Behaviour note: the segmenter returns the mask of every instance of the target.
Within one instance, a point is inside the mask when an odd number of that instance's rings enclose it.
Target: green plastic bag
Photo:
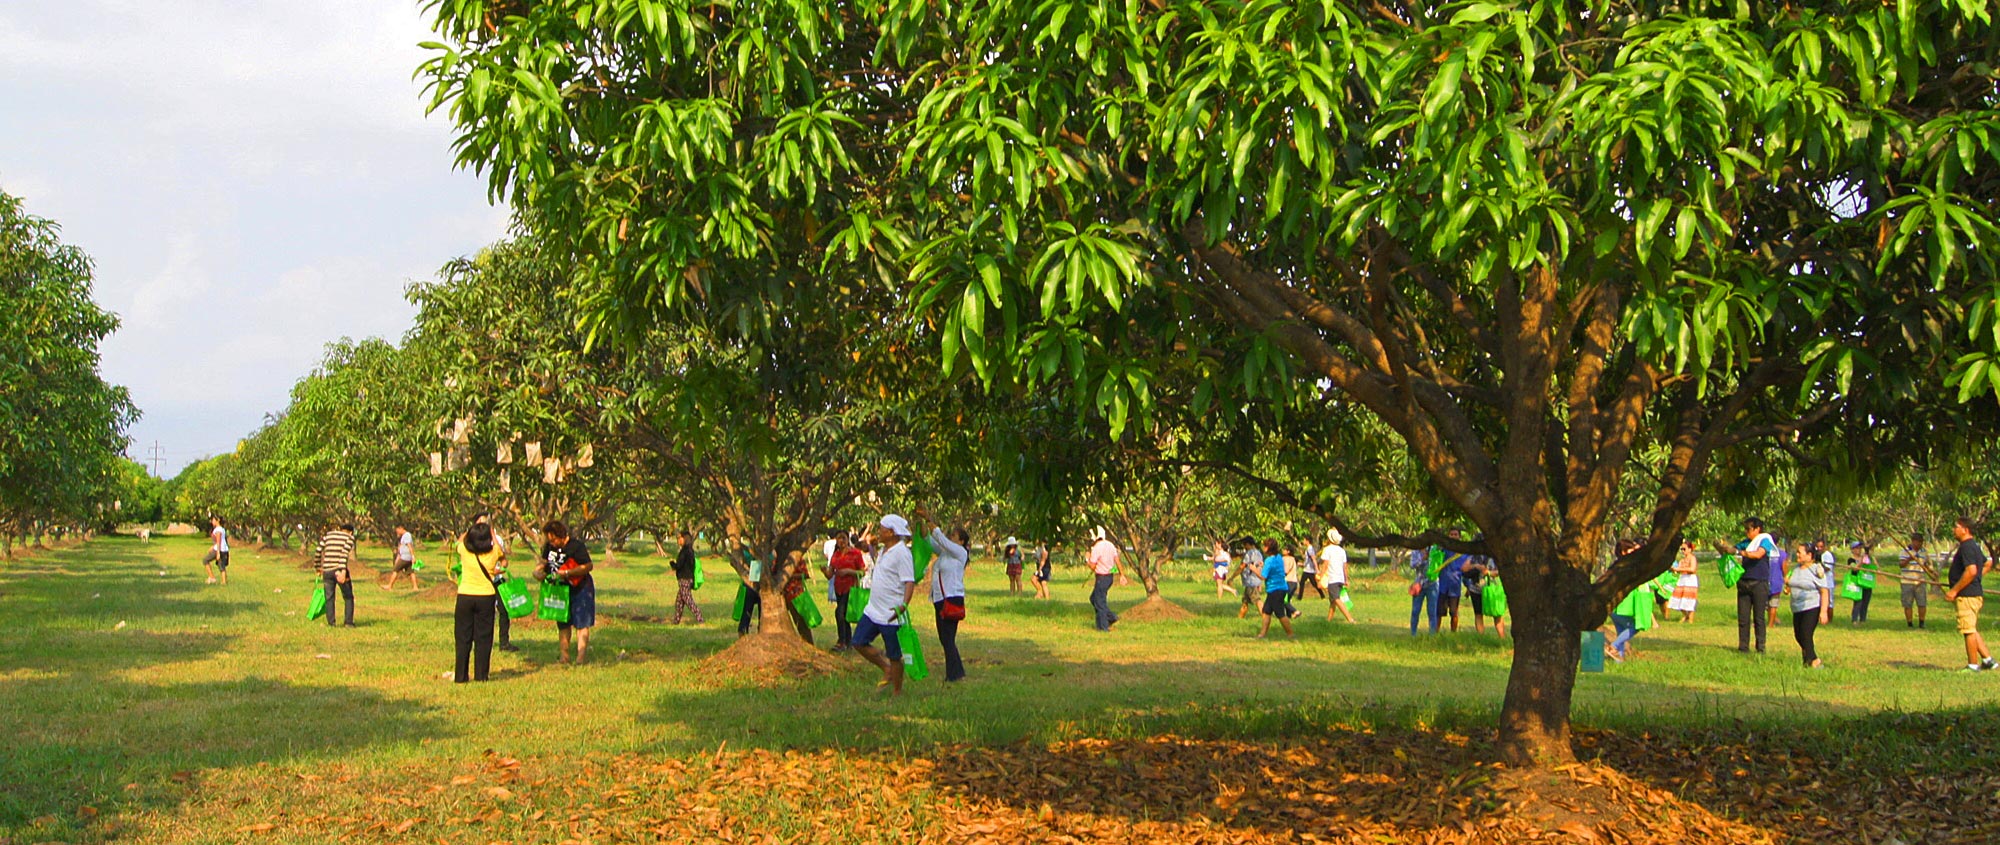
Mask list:
[[[900,618],[902,623],[899,627],[897,634],[902,655],[906,680],[922,680],[928,677],[928,669],[921,645],[921,641],[906,611]]]
[[[570,585],[560,581],[546,581],[542,584],[537,614],[540,619],[566,624],[569,620]]]
[[[1489,577],[1482,588],[1482,608],[1486,616],[1497,618],[1506,616],[1508,608],[1505,590],[1498,579]]]
[[[315,582],[309,604],[308,621],[317,620],[325,614],[328,602],[327,591],[323,581]]]
[[[846,617],[846,621],[852,624],[857,624],[861,621],[866,606],[870,600],[871,592],[869,588],[857,586],[850,589]]]
[[[736,594],[730,617],[732,621],[742,621],[747,601],[748,591],[747,585],[739,583],[739,588]]]
[[[1851,575],[1843,580],[1839,592],[1842,598],[1854,601],[1858,601],[1863,598],[1862,588],[1855,577]]]
[[[1855,581],[1861,589],[1868,590],[1872,590],[1876,588],[1876,573],[1872,566],[1862,569],[1855,575]]]
[[[817,628],[822,626],[824,620],[820,610],[809,593],[803,592],[791,601],[792,606],[797,610],[809,628]]]
[[[1446,555],[1442,547],[1432,547],[1429,552],[1429,559],[1428,580],[1434,582],[1439,580],[1446,560]]]
[[[691,588],[694,590],[700,590],[705,584],[705,576],[704,569],[698,557],[694,564]]]
[[[525,617],[535,612],[535,604],[528,592],[526,585],[517,579],[510,578],[495,585],[496,590],[509,617],[516,619]]]
[[[911,548],[913,558],[915,581],[920,583],[924,580],[928,566],[935,555],[935,550],[928,536],[919,536],[912,541]]]
[[[1725,588],[1735,588],[1746,571],[1737,558],[1733,556],[1725,556],[1721,562],[1721,577]]]
[[[413,571],[421,571],[425,568],[425,564],[421,559],[413,558],[411,567]]]

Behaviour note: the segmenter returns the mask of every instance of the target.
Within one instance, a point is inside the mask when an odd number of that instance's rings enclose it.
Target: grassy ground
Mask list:
[[[122,838],[206,843],[254,836],[265,818],[365,819],[382,800],[509,768],[495,760],[568,761],[565,776],[615,778],[620,760],[689,761],[726,749],[817,750],[824,769],[936,753],[948,746],[1176,737],[1260,741],[1345,729],[1475,730],[1490,721],[1504,687],[1509,645],[1489,633],[1412,637],[1400,579],[1359,584],[1355,625],[1324,621],[1325,603],[1311,600],[1296,641],[1252,639],[1256,628],[1205,583],[1166,584],[1168,596],[1199,615],[1195,620],[1092,631],[1082,573],[1059,571],[1052,602],[1008,595],[998,565],[975,565],[961,641],[972,679],[957,687],[917,682],[903,702],[884,703],[863,671],[764,688],[704,673],[697,663],[733,640],[726,584],[703,590],[706,626],[668,627],[673,585],[661,559],[627,554],[602,570],[592,666],[556,667],[553,626],[525,619],[514,623],[521,654],[496,654],[494,683],[457,686],[439,679],[451,666],[450,600],[445,590],[383,592],[367,577],[357,584],[359,629],[332,629],[304,618],[315,581],[291,555],[239,549],[228,587],[203,584],[199,540],[102,540],[0,567],[0,823],[0,842]],[[1668,624],[1640,636],[1638,659],[1579,679],[1578,723],[1632,734],[1728,730],[1798,736],[1893,767],[1991,768],[1992,748],[1913,735],[1910,720],[1928,712],[1977,713],[2000,694],[2000,675],[1957,676],[1962,650],[1941,603],[1928,631],[1905,629],[1891,589],[1863,629],[1839,621],[1819,639],[1829,670],[1803,671],[1783,615],[1766,658],[1735,654],[1733,608],[1717,585],[1694,625]],[[749,790],[718,812],[755,812],[799,797]],[[573,811],[581,799],[542,789],[535,798],[543,812]],[[917,825],[928,810],[921,793],[889,801]],[[1133,586],[1113,591],[1120,607],[1143,597]],[[474,807],[427,810],[431,824]]]

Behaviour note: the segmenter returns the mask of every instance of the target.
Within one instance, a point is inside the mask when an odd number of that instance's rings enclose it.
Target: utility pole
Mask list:
[[[147,460],[153,464],[153,473],[156,477],[160,475],[161,465],[163,463],[162,450],[159,441],[156,440],[150,450],[151,457]]]

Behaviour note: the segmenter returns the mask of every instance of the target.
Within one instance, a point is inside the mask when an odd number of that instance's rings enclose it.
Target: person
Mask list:
[[[1793,566],[1785,582],[1789,591],[1794,637],[1801,650],[1803,664],[1808,668],[1823,668],[1815,646],[1815,633],[1819,626],[1830,621],[1832,609],[1830,598],[1832,590],[1832,574],[1812,544],[1799,543],[1792,556]]]
[[[1299,559],[1299,581],[1294,585],[1293,596],[1295,601],[1303,602],[1308,589],[1315,591],[1322,597],[1326,597],[1326,592],[1322,585],[1319,568],[1320,558],[1320,551],[1309,541],[1304,548],[1304,553]]]
[[[552,520],[543,526],[542,560],[536,571],[538,577],[567,582],[570,586],[568,619],[558,623],[558,664],[572,663],[571,645],[574,638],[574,666],[586,662],[589,635],[595,621],[595,587],[592,573],[594,565],[586,544],[579,538],[572,537],[569,528],[560,520]]]
[[[1285,558],[1276,539],[1272,538],[1265,542],[1262,572],[1265,593],[1262,608],[1262,623],[1257,638],[1266,638],[1274,616],[1278,619],[1288,638],[1296,636],[1289,621],[1293,611],[1287,601],[1289,590]]]
[[[459,541],[460,568],[454,612],[455,660],[452,678],[455,683],[488,680],[494,637],[495,615],[501,615],[495,580],[504,576],[507,561],[495,542],[491,525],[484,521],[474,521]]]
[[[959,526],[949,536],[926,508],[919,508],[918,517],[931,526],[929,536],[936,555],[928,570],[929,597],[933,605],[937,632],[946,661],[945,682],[955,682],[963,679],[966,674],[957,641],[959,623],[966,616],[965,573],[969,558],[969,531]]]
[[[739,540],[736,544],[736,552],[745,563],[742,577],[744,592],[743,608],[738,623],[738,637],[747,636],[754,619],[761,633],[761,590],[760,586],[764,571],[763,563],[750,552]]]
[[[1343,600],[1347,582],[1347,554],[1342,546],[1344,537],[1337,528],[1329,528],[1326,533],[1327,543],[1320,551],[1318,572],[1324,583],[1324,592],[1330,603],[1327,619],[1333,621],[1336,610],[1350,623],[1356,622],[1347,605]]]
[[[685,612],[691,612],[694,625],[700,625],[705,623],[701,609],[694,597],[694,580],[697,558],[691,533],[684,528],[679,534],[679,546],[672,568],[677,584],[677,593],[672,624],[680,625]]]
[[[1647,582],[1626,595],[1612,611],[1609,617],[1616,635],[1606,646],[1606,656],[1621,664],[1634,653],[1630,644],[1636,634],[1652,627],[1654,606],[1653,597],[1655,592],[1651,582]],[[1615,553],[1619,559],[1633,553],[1643,545],[1638,541],[1630,538],[1621,540],[1616,544]]]
[[[1813,543],[1809,551],[1822,566],[1830,580],[1838,581],[1837,557],[1830,544],[1826,539],[1820,538]],[[1837,591],[1825,606],[1831,614],[1838,597]]]
[[[870,573],[870,599],[854,632],[854,648],[862,657],[882,670],[884,674],[883,684],[889,687],[891,695],[899,695],[903,692],[904,672],[899,636],[902,618],[915,591],[914,561],[908,542],[911,535],[907,520],[892,514],[883,516],[873,531],[875,547],[879,550]],[[879,651],[873,644],[878,635],[883,639]]]
[[[494,597],[495,611],[498,633],[494,648],[508,652],[518,652],[519,648],[511,643],[511,616],[501,602],[496,590]],[[493,546],[502,561],[507,560],[511,548],[501,531],[491,530],[491,518],[489,512],[481,512],[475,516],[475,523],[489,525]],[[504,573],[498,573],[495,583],[505,582],[509,576]]]
[[[219,516],[210,517],[211,528],[210,535],[211,547],[204,556],[203,563],[207,576],[207,584],[218,584],[218,574],[221,585],[226,586],[228,582],[228,568],[230,560],[230,551],[227,532]]]
[[[1875,585],[1876,567],[1870,551],[1864,543],[1857,539],[1849,542],[1850,562],[1850,577],[1854,579],[1861,594],[1861,598],[1853,600],[1850,615],[1850,625],[1865,625]]]
[[[397,543],[392,566],[387,583],[381,586],[386,591],[393,590],[393,586],[402,575],[408,574],[413,592],[419,589],[416,572],[414,568],[415,541],[413,535],[405,526],[399,524],[394,527],[394,532],[397,536]]]
[[[1295,604],[1302,592],[1300,558],[1295,547],[1286,546],[1281,549],[1281,558],[1284,564],[1285,579],[1288,587],[1285,598],[1289,616],[1298,616],[1298,611]]]
[[[814,644],[811,627],[795,603],[797,598],[804,594],[805,584],[809,576],[809,570],[804,550],[795,549],[788,553],[788,560],[784,574],[785,579],[781,587],[781,595],[785,609],[794,625],[794,629],[808,645]]]
[[[1430,624],[1430,633],[1437,634],[1440,620],[1437,607],[1438,591],[1436,580],[1431,577],[1430,564],[1431,553],[1428,549],[1419,548],[1411,550],[1409,558],[1412,580],[1410,591],[1412,606],[1410,618],[1410,631],[1412,636],[1418,635],[1419,620],[1427,614]]]
[[[1225,593],[1235,594],[1235,589],[1229,585],[1232,556],[1225,542],[1218,540],[1213,543],[1211,553],[1212,577],[1215,583],[1217,599],[1222,598]]]
[[[1693,622],[1698,600],[1699,581],[1697,571],[1696,545],[1692,540],[1686,540],[1681,543],[1678,556],[1671,570],[1677,576],[1667,605],[1669,612],[1680,612],[1680,623],[1687,624]]]
[[[1239,619],[1245,618],[1247,614],[1264,595],[1264,580],[1261,574],[1263,557],[1254,538],[1245,537],[1240,540],[1240,552],[1235,574],[1231,580],[1241,580]]]
[[[1906,618],[1906,627],[1921,629],[1927,627],[1928,591],[1931,582],[1937,580],[1937,575],[1924,549],[1924,536],[1920,533],[1913,533],[1899,559],[1899,576],[1901,605]]]
[[[1968,517],[1959,517],[1953,524],[1953,536],[1959,543],[1952,555],[1947,575],[1949,585],[1945,597],[1953,602],[1958,631],[1963,636],[1967,658],[1966,671],[1973,672],[1994,669],[1996,665],[1978,630],[1978,617],[1983,607],[1983,572],[1988,559],[1974,535],[1972,523]]]
[[[1753,516],[1743,520],[1746,539],[1736,545],[1745,570],[1737,584],[1739,653],[1749,653],[1754,629],[1756,652],[1765,653],[1768,625],[1766,611],[1769,601],[1770,564],[1778,551],[1775,542],[1765,530],[1762,520]]]
[[[353,524],[343,524],[324,533],[320,539],[314,554],[314,563],[322,579],[326,600],[326,620],[329,628],[335,625],[334,603],[336,587],[344,600],[345,616],[344,627],[354,628],[354,594],[349,568],[353,558],[356,544]]]
[[[1109,632],[1118,621],[1118,615],[1111,610],[1108,601],[1108,592],[1112,585],[1120,557],[1118,546],[1109,540],[1107,531],[1101,526],[1095,529],[1092,536],[1094,541],[1088,554],[1087,560],[1093,572],[1094,578],[1090,601],[1095,612],[1095,628],[1101,632]]]
[[[835,596],[835,614],[837,630],[837,642],[832,651],[840,652],[852,648],[853,634],[851,624],[847,619],[849,600],[853,589],[858,585],[865,566],[862,552],[854,546],[851,535],[846,532],[837,532],[835,550],[829,565],[828,577],[833,581]]]
[[[1008,537],[1004,544],[1003,559],[1005,563],[1005,571],[1009,580],[1009,595],[1019,595],[1022,590],[1021,580],[1024,569],[1024,563],[1017,539],[1013,537]]]
[[[1434,629],[1445,616],[1449,616],[1451,633],[1457,633],[1459,625],[1459,612],[1465,587],[1464,578],[1464,568],[1470,556],[1449,552],[1442,568],[1437,571],[1436,584],[1437,598],[1433,610]]]
[[[1787,554],[1780,543],[1775,552],[1768,556],[1766,583],[1768,588],[1767,613],[1767,627],[1776,627],[1778,608],[1784,600],[1783,592],[1786,568]]]
[[[1052,578],[1052,557],[1050,549],[1045,542],[1038,542],[1035,551],[1036,566],[1033,580],[1033,584],[1037,598],[1045,600],[1049,598],[1048,585]]]

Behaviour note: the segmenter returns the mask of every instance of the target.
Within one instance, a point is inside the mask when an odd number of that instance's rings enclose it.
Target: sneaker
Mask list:
[[[217,579],[212,577],[208,577],[206,583],[212,585],[217,583]]]
[[[2000,667],[2000,662],[1996,662],[1994,658],[1989,657],[1981,661],[1980,666],[1982,670],[1993,670]]]
[[[1978,673],[1984,670],[1979,664],[1969,664],[1959,671],[1962,673]]]

